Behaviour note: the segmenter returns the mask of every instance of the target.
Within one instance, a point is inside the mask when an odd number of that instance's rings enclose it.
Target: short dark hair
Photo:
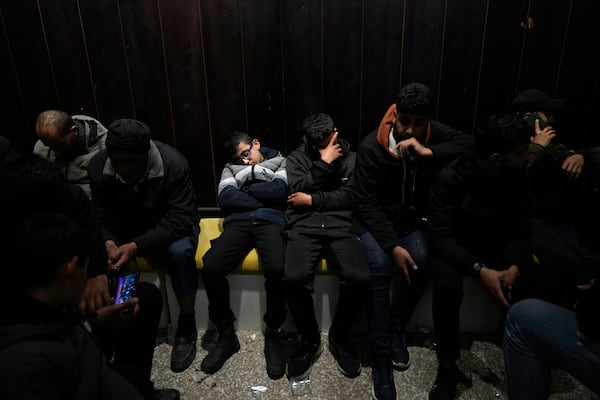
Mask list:
[[[81,265],[85,265],[89,252],[89,239],[84,233],[80,226],[64,214],[52,212],[35,214],[27,218],[18,225],[12,235],[13,239],[8,242],[11,246],[9,250],[17,255],[19,265],[8,265],[11,285],[15,285],[14,290],[23,291],[44,286],[52,282],[55,277],[60,266],[75,256],[79,257]]]
[[[402,86],[396,98],[395,102],[397,111],[409,114],[416,114],[431,115],[433,111],[433,93],[430,87],[424,84],[415,82]]]
[[[225,141],[224,144],[227,155],[232,158],[237,158],[237,150],[240,143],[250,144],[252,141],[252,137],[248,134],[244,132],[235,130],[230,132]]]
[[[334,121],[328,114],[322,113],[312,113],[305,118],[302,126],[303,134],[308,143],[317,143],[321,141],[332,134],[335,127]]]
[[[475,136],[476,154],[479,159],[485,159],[495,153],[505,155],[515,148],[519,145],[530,143],[530,128],[519,116],[512,114],[493,114],[488,118],[483,126],[477,129]]]

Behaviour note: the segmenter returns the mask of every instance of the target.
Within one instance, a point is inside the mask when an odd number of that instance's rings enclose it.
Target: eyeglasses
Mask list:
[[[247,159],[250,157],[252,148],[253,148],[253,143],[251,140],[250,145],[251,146],[247,149],[241,152],[239,158],[242,159]]]

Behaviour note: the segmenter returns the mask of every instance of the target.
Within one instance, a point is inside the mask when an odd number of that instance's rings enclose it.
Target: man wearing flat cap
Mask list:
[[[166,259],[175,294],[179,304],[180,311],[171,358],[171,369],[178,373],[189,367],[195,357],[197,335],[194,305],[198,281],[195,258],[198,234],[198,214],[187,160],[173,147],[151,139],[149,127],[143,122],[132,119],[120,119],[109,125],[106,142],[106,150],[96,155],[89,164],[89,171],[93,202],[98,211],[108,256],[113,268],[119,270],[137,256],[159,257]]]

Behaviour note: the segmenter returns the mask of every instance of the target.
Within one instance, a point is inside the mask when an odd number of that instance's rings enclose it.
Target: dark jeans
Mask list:
[[[267,305],[264,321],[269,328],[279,328],[285,320],[287,314],[283,282],[285,246],[283,234],[283,226],[271,222],[259,220],[251,221],[233,221],[228,223],[220,236],[211,242],[211,247],[203,257],[204,265],[201,274],[209,302],[209,316],[219,329],[225,329],[235,321],[235,317],[230,307],[230,295],[227,275],[239,266],[251,249],[256,248],[258,252],[264,270]]]
[[[369,333],[371,350],[374,358],[389,358],[391,354],[392,330],[403,331],[411,316],[427,284],[428,274],[427,243],[423,230],[415,230],[402,239],[401,244],[411,255],[418,267],[417,271],[410,269],[411,281],[410,285],[400,276],[401,272],[399,268],[394,266],[391,255],[383,250],[372,234],[366,231],[359,237],[367,258],[371,284],[371,291],[369,313]],[[399,283],[391,286],[395,279]],[[390,289],[392,293],[392,299],[390,302]]]
[[[139,305],[140,311],[131,324],[122,329],[115,331],[101,331],[95,332],[109,362],[108,365],[129,381],[147,399],[154,398],[154,388],[150,379],[154,349],[156,342],[157,332],[162,310],[162,296],[160,290],[152,284],[147,282],[138,282],[135,294],[139,299]]]
[[[565,370],[597,394],[600,394],[600,343],[583,338],[579,334],[575,313],[544,301],[536,299],[528,299],[513,305],[507,315],[504,339],[504,348],[505,364],[509,382],[510,398],[515,400],[528,399],[547,399],[550,393],[551,368],[560,368]]]
[[[169,246],[167,255],[168,265],[168,271],[171,278],[174,292],[178,299],[195,296],[198,286],[198,274],[195,257],[198,242],[199,226],[194,226],[191,235],[178,240],[174,242]]]
[[[316,319],[312,295],[316,269],[323,257],[327,260],[328,268],[332,269],[339,277],[339,294],[330,332],[332,336],[347,337],[365,302],[368,288],[368,271],[365,256],[357,236],[348,232],[314,228],[314,232],[288,232],[288,239],[286,252],[285,275],[288,306],[298,331],[304,340],[316,343],[320,337],[320,331]]]

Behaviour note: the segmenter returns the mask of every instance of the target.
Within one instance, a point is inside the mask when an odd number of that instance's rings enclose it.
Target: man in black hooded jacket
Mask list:
[[[347,142],[339,138],[332,119],[326,113],[310,114],[303,123],[304,141],[298,148],[290,153],[287,159],[288,184],[291,192],[288,201],[288,241],[286,253],[285,275],[288,307],[301,337],[298,349],[290,358],[287,370],[288,377],[305,376],[321,353],[320,329],[316,320],[312,296],[315,271],[322,257],[326,258],[329,265],[340,277],[340,289],[336,310],[329,333],[329,348],[343,375],[353,378],[360,374],[361,364],[349,342],[349,335],[357,315],[364,302],[368,286],[368,271],[365,257],[357,236],[351,232],[353,207],[352,184],[354,166],[356,155]]]

